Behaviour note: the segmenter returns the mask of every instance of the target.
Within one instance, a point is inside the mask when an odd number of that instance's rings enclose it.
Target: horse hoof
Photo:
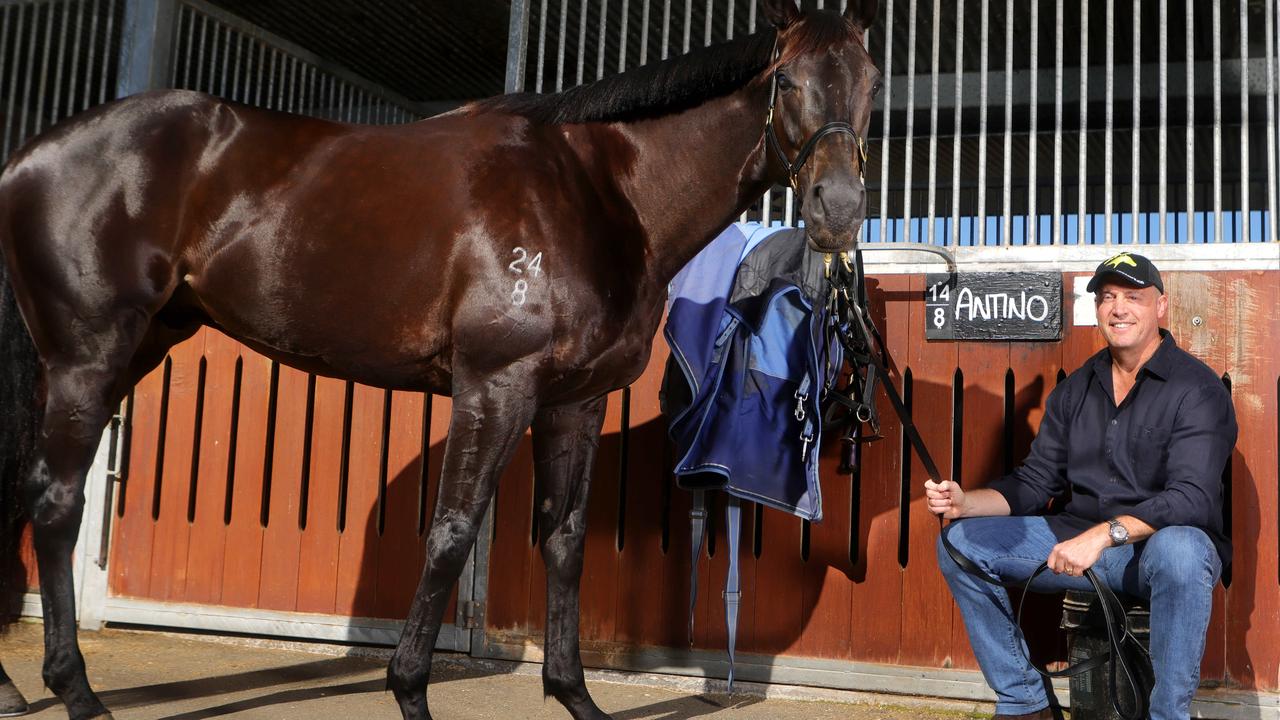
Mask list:
[[[29,706],[25,699],[11,681],[0,684],[0,717],[14,717],[24,715],[29,711]]]

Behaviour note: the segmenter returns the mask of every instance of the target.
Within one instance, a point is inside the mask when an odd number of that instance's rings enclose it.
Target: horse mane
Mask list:
[[[473,103],[472,109],[511,113],[546,125],[594,122],[627,122],[677,113],[738,90],[771,66],[777,30],[768,28],[745,37],[705,47],[655,63],[651,63],[555,94],[517,93],[498,96]],[[787,56],[779,61],[784,62],[801,53],[822,50],[854,35],[855,27],[837,12],[814,12],[785,32],[787,39]]]

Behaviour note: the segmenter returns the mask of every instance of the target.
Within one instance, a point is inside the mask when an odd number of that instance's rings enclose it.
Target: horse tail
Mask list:
[[[0,256],[0,630],[16,619],[25,585],[25,574],[21,556],[20,540],[24,523],[22,481],[27,463],[33,454],[41,416],[37,398],[38,354],[18,308],[5,264]]]

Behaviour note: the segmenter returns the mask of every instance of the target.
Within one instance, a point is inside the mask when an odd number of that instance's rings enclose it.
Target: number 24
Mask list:
[[[541,274],[542,253],[538,252],[530,258],[528,252],[522,247],[515,247],[512,254],[517,256],[517,259],[510,263],[508,269],[513,273],[522,275],[526,268],[530,274],[536,277]]]

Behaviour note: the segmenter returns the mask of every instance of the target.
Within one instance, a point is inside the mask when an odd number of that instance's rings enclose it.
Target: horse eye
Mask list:
[[[794,86],[790,78],[783,72],[779,71],[776,75],[779,89],[784,90],[792,89]]]
[[[873,84],[872,91],[872,96],[873,98],[877,97],[880,93],[883,87],[883,83],[881,81],[877,81]]]

